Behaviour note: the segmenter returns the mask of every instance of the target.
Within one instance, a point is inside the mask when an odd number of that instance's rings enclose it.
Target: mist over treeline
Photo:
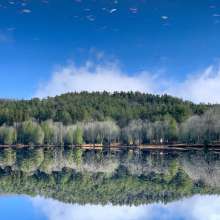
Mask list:
[[[218,105],[214,105],[196,104],[166,95],[161,96],[139,93],[140,92],[116,93],[98,92],[94,93],[82,92],[80,93],[71,93],[51,98],[41,100],[37,99],[16,101],[10,100],[4,100],[0,101],[0,144],[28,144],[69,145],[94,144],[108,145],[116,143],[130,145],[182,143],[201,144],[215,143],[219,141],[220,137],[220,109]]]

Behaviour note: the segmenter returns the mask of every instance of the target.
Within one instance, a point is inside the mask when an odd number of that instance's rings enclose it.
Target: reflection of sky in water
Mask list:
[[[0,204],[1,219],[8,220],[18,219],[27,220],[93,220],[156,220],[160,219],[165,220],[183,220],[187,219],[198,220],[216,220],[220,219],[220,196],[197,196],[179,201],[170,203],[166,205],[160,203],[156,204],[146,205],[134,207],[122,206],[113,206],[109,205],[105,206],[87,205],[83,206],[79,205],[66,204],[50,199],[46,199],[39,197],[32,198],[26,197],[10,197],[1,197]]]

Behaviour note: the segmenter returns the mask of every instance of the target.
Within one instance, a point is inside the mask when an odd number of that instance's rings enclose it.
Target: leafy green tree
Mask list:
[[[68,111],[62,110],[58,110],[56,115],[55,118],[56,121],[63,122],[64,125],[67,125],[72,123],[72,119],[70,113]]]
[[[83,144],[83,131],[78,125],[75,131],[74,130],[73,143],[79,145]]]
[[[44,153],[42,148],[38,149],[30,149],[21,151],[19,156],[18,157],[18,165],[20,169],[24,172],[30,172],[34,171],[39,168],[41,164],[44,160]]]
[[[16,151],[11,148],[7,148],[9,149],[2,149],[0,152],[0,165],[3,166],[13,166],[11,165],[15,164],[16,160]]]
[[[67,128],[67,129],[64,136],[64,144],[67,145],[72,145],[74,140],[74,128],[72,127],[71,127]]]
[[[44,158],[41,164],[40,165],[39,169],[43,172],[48,173],[50,174],[53,170],[54,165],[55,161],[55,156],[54,156],[55,154],[54,149],[49,148],[50,149],[46,149],[44,152]]]
[[[178,128],[176,120],[173,118],[172,118],[169,123],[169,136],[171,140],[174,139],[175,140],[177,138],[178,134]]]
[[[17,137],[17,133],[15,129],[16,128],[4,126],[2,127],[0,127],[0,143],[6,145],[10,145],[14,143],[16,143]]]
[[[44,138],[44,133],[40,125],[35,122],[31,121],[27,121],[22,123],[19,129],[19,138],[21,141],[21,143],[28,144],[43,144]]]
[[[81,164],[83,160],[83,156],[82,158],[83,154],[83,153],[82,149],[77,147],[77,148],[74,149],[73,154],[74,161],[75,161],[77,165],[81,165]]]
[[[53,122],[52,120],[48,120],[46,121],[41,123],[41,127],[44,133],[44,144],[54,144],[54,136],[55,134]]]
[[[165,138],[168,142],[171,141],[176,141],[178,137],[178,126],[176,121],[173,117],[169,116],[167,116],[164,123],[165,123],[167,127],[166,128],[165,134]]]

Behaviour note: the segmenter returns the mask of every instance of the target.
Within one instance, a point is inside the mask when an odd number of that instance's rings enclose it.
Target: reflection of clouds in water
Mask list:
[[[158,220],[156,219],[165,220],[176,219],[207,220],[216,220],[220,219],[220,196],[193,196],[192,198],[186,199],[179,201],[170,203],[166,205],[160,203],[135,207],[121,206],[123,207],[109,205],[105,206],[97,205],[87,205],[83,206],[79,205],[66,204],[50,199],[46,199],[39,197],[32,199],[31,198],[33,205],[47,216],[48,220],[88,220],[86,219],[95,220],[103,220],[101,219],[110,220]]]

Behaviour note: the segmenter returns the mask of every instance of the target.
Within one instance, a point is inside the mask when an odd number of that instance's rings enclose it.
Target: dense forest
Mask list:
[[[85,203],[100,204],[104,204],[137,205],[160,201],[167,202],[196,194],[211,194],[220,193],[219,176],[219,167],[220,153],[196,151],[179,153],[175,152],[162,154],[155,151],[127,150],[115,151],[103,151],[87,150],[68,148],[59,148],[29,148],[16,150],[11,148],[0,150],[0,194],[10,193],[34,195],[40,195],[57,199],[66,202],[85,204]]]
[[[84,92],[80,93],[70,93],[55,97],[41,100],[36,98],[31,100],[0,100],[0,144],[9,145],[13,144],[58,145],[71,145],[92,144],[109,145],[114,143],[130,145],[172,143],[187,143],[200,144],[218,142],[220,139],[220,108],[216,105],[214,106],[201,104],[197,105],[190,102],[186,101],[166,95],[160,96],[134,92],[125,93],[123,92],[110,94],[106,92],[98,93],[100,92],[93,93]]]
[[[127,125],[130,120],[137,120],[137,119],[153,121],[159,121],[169,116],[173,118],[178,122],[182,122],[194,114],[202,114],[210,107],[206,105],[196,105],[190,102],[186,101],[166,95],[161,96],[141,93],[137,92],[119,92],[121,93],[116,92],[112,94],[105,92],[96,92],[92,93],[84,92],[80,93],[70,93],[52,98],[49,97],[42,100],[35,98],[31,100],[0,100],[0,125],[5,124],[11,125],[15,122],[23,122],[33,118],[40,122],[50,119],[57,122],[62,122],[64,125],[73,124],[80,121],[103,121],[109,119],[114,120],[121,127]]]

